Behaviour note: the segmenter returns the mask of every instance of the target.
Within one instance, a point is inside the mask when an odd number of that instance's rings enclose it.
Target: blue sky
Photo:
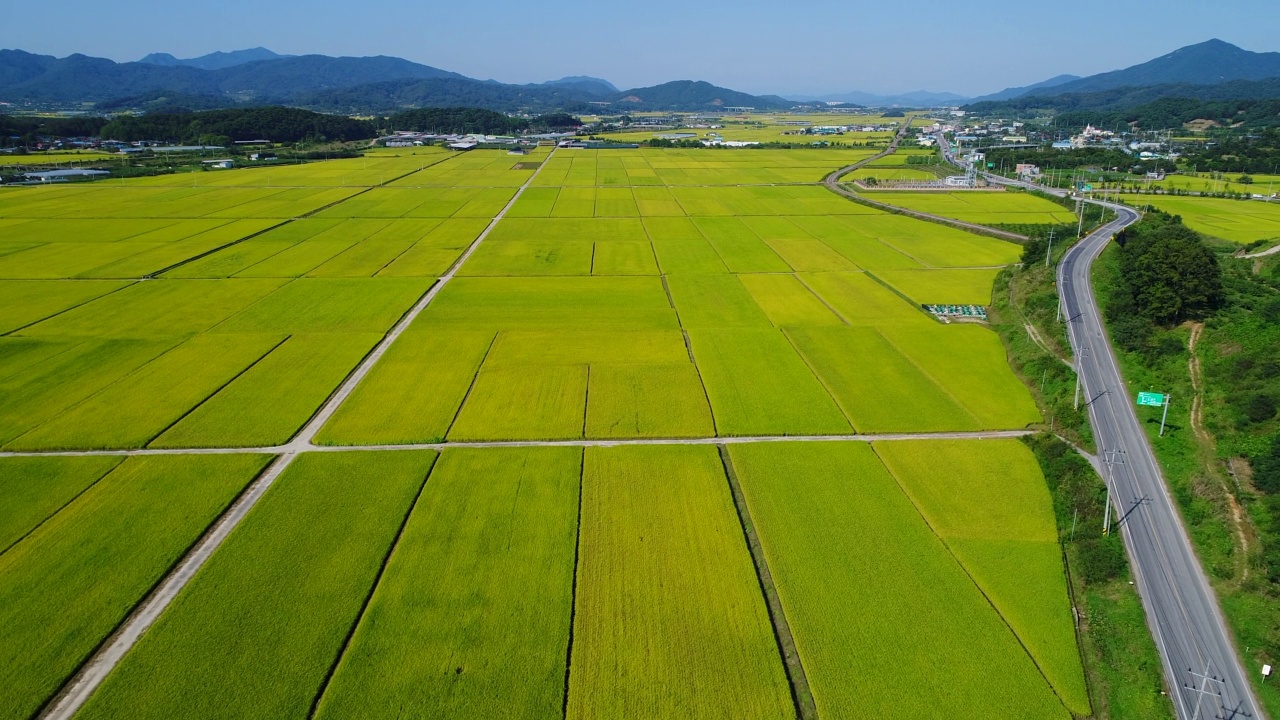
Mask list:
[[[76,52],[127,62],[156,50],[184,57],[261,45],[288,54],[393,55],[475,77],[510,82],[536,82],[579,73],[603,77],[626,89],[679,79],[700,79],[751,93],[820,94],[848,91],[898,92],[922,89],[976,95],[1039,81],[1061,73],[1087,75],[1142,62],[1182,46],[1216,37],[1254,51],[1280,50],[1280,2],[1265,0],[1125,2],[1093,0],[1048,4],[821,0],[790,2],[750,0],[659,0],[643,3],[538,3],[510,0],[444,4],[383,0],[355,3],[326,0],[226,0],[217,4],[120,0],[104,6],[99,0],[60,0],[55,11],[46,3],[7,3],[0,32],[0,47],[63,56]]]

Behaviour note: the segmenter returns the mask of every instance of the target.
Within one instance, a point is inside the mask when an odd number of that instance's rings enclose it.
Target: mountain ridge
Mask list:
[[[266,60],[293,57],[276,53],[266,48],[260,47],[225,52],[219,51],[193,58],[180,59],[169,53],[155,52],[149,54],[136,62],[164,66],[185,66],[194,67],[204,70],[218,70],[259,60]]]
[[[1182,47],[1148,61],[1127,67],[1050,85],[1054,79],[1021,88],[1007,88],[997,93],[976,98],[972,102],[1011,99],[1033,95],[1046,97],[1067,94],[1101,92],[1116,89],[1178,84],[1211,85],[1237,80],[1254,81],[1280,76],[1280,52],[1252,52],[1215,38],[1202,42]],[[1053,93],[1035,92],[1051,88]]]
[[[572,76],[539,84],[517,85],[478,80],[453,72],[390,56],[336,57],[321,55],[277,56],[269,50],[258,49],[204,56],[186,61],[153,52],[144,62],[121,62],[75,54],[64,58],[0,49],[0,100],[54,104],[101,103],[103,107],[119,108],[121,99],[136,99],[139,107],[161,107],[189,105],[211,107],[241,104],[287,104],[349,113],[392,112],[406,108],[466,105],[504,111],[527,109],[542,111],[561,109],[589,110],[593,103],[618,103],[626,110],[712,110],[721,106],[748,106],[775,109],[793,106],[794,102],[775,96],[755,96],[699,81],[680,81],[621,91],[607,81],[587,76]],[[191,62],[223,64],[219,69],[204,70]],[[259,50],[274,57],[251,59]]]

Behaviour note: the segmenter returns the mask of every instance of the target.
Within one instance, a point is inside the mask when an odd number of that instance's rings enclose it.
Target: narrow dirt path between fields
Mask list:
[[[1204,323],[1196,322],[1190,325],[1189,348],[1189,372],[1194,392],[1191,408],[1191,423],[1203,467],[1218,483],[1223,493],[1228,509],[1228,518],[1237,540],[1237,551],[1235,555],[1236,573],[1240,582],[1245,582],[1249,576],[1249,561],[1251,525],[1222,469],[1222,463],[1217,459],[1216,438],[1204,427],[1203,410],[1203,379],[1201,362],[1197,351],[1204,327]]]
[[[473,448],[580,447],[610,447],[640,445],[709,445],[776,442],[884,442],[930,440],[984,440],[1017,438],[1033,434],[1038,431],[1026,429],[1009,430],[822,435],[716,436],[686,438],[576,439],[555,440],[483,441],[362,445],[311,445],[297,448],[292,445],[206,448],[155,448],[103,450],[45,451],[0,451],[0,457],[74,457],[115,456],[124,457],[164,455],[233,454],[257,453],[266,454],[298,454],[312,452],[443,450]]]

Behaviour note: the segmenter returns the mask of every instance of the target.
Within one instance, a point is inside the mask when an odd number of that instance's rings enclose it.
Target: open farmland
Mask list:
[[[265,464],[268,458],[260,455],[184,456],[132,458],[116,467],[0,555],[0,701],[5,717],[28,717],[41,707],[194,541]],[[5,485],[16,482],[11,459],[1,459],[0,471],[5,473]],[[84,472],[73,460],[61,459],[66,465],[53,471],[61,474]],[[54,486],[47,488],[51,496],[59,490]]]
[[[1218,193],[1223,192],[1271,195],[1276,189],[1276,183],[1280,181],[1280,175],[1243,173],[1208,173],[1190,174],[1181,173],[1166,175],[1163,180],[1153,180],[1142,178],[1135,179],[1133,183],[1121,183],[1122,187],[1129,184],[1145,189],[1181,190],[1202,193]],[[1245,183],[1238,182],[1243,177],[1249,177],[1253,182]]]
[[[917,717],[982,718],[1067,718],[1071,716],[1020,642],[1010,624],[984,597],[983,592],[882,464],[872,447],[852,444],[731,446],[730,453],[799,650],[819,712],[824,717],[878,717],[895,714]],[[1034,620],[1072,629],[1064,589],[1050,585],[1060,602],[1054,615]],[[1053,525],[1051,509],[1042,502],[1036,519]],[[946,468],[958,486],[970,478],[955,467]],[[997,507],[1020,513],[1026,511],[1006,497]],[[933,447],[912,448],[931,463]],[[1077,658],[1074,669],[1077,688],[1082,685]],[[946,668],[946,672],[928,672],[924,668]],[[1040,561],[1059,562],[1055,555]]]
[[[530,172],[513,170],[504,153],[491,152],[462,157],[440,153],[208,173],[189,177],[167,176],[93,185],[0,192],[0,269],[0,326],[5,344],[36,360],[0,377],[8,391],[0,402],[0,444],[29,450],[155,447],[260,447],[282,443],[295,433],[382,336],[459,257],[515,192],[508,187],[382,187],[380,183],[462,160],[455,173],[476,172],[502,185],[523,182]]]
[[[983,191],[971,190],[958,192],[919,191],[911,192],[874,191],[868,194],[869,198],[891,205],[984,225],[1017,224],[1067,224],[1076,222],[1076,218],[1070,210],[1048,200],[1025,193],[999,190]]]
[[[782,666],[716,451],[706,447],[668,448],[592,448],[587,450],[583,475],[582,522],[573,647],[569,675],[568,718],[618,716],[633,712],[649,717],[722,717],[727,707],[739,718],[787,718],[793,711]]]
[[[149,718],[204,717],[221,714],[265,718],[306,717],[306,710],[325,680],[434,461],[434,452],[361,454],[311,454],[295,462],[209,564],[80,715],[87,718]]]
[[[1180,215],[1189,227],[1204,234],[1237,243],[1246,244],[1261,240],[1280,240],[1280,205],[1274,203],[1228,199],[1174,196],[1129,196],[1128,201],[1137,206],[1150,205],[1171,214]]]
[[[0,509],[0,653],[7,653],[0,719],[35,714],[238,495],[252,505],[81,707],[76,718],[249,717],[510,717],[795,718],[810,695],[822,716],[1066,717],[1089,713],[1065,593],[1043,478],[1014,441],[928,439],[932,433],[1021,430],[1042,421],[1030,395],[1009,369],[999,338],[985,326],[938,323],[921,303],[988,303],[997,267],[1018,260],[1019,246],[850,203],[817,185],[826,172],[871,154],[860,150],[556,150],[518,159],[490,149],[457,154],[417,149],[325,163],[200,174],[198,187],[170,178],[0,192]],[[983,486],[984,515],[948,500],[968,485]],[[884,432],[920,438],[864,442]],[[48,456],[60,449],[88,450],[86,457]],[[121,458],[131,449],[173,454]],[[1009,582],[1013,566],[1034,588]]]

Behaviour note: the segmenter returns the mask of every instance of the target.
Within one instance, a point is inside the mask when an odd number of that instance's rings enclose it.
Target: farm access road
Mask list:
[[[1128,206],[1085,198],[1087,202],[1114,210],[1116,217],[1070,248],[1057,267],[1057,285],[1080,380],[1115,511],[1114,524],[1121,529],[1149,626],[1155,639],[1177,716],[1183,720],[1263,718],[1262,714],[1214,593],[1196,555],[1156,459],[1151,444],[1135,412],[1134,399],[1124,381],[1092,288],[1090,269],[1116,233],[1140,219],[1140,214]],[[1070,193],[984,173],[989,181],[1066,197]],[[939,140],[945,159],[958,165],[944,137]]]

